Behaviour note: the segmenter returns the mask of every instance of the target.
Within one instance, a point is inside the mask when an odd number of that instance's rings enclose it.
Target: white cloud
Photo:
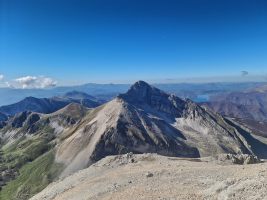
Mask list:
[[[23,88],[27,88],[34,87],[37,79],[37,77],[33,76],[24,76],[26,77],[21,77],[14,80]]]
[[[4,75],[2,74],[0,74],[0,80],[1,82],[4,78]]]
[[[7,87],[12,88],[14,87],[7,81],[6,80],[5,84]]]
[[[56,86],[57,82],[52,79],[52,78],[40,76],[25,76],[23,77],[22,77],[15,79],[15,83],[11,85],[14,86],[12,87],[19,88],[27,89],[32,88],[45,88],[52,87]]]

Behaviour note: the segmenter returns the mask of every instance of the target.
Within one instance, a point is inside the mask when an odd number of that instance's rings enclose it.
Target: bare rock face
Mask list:
[[[5,121],[8,119],[8,116],[3,113],[0,112],[0,122]]]
[[[260,159],[257,156],[245,154],[236,154],[238,155],[230,154],[222,154],[218,155],[218,161],[224,163],[229,163],[229,162],[233,164],[241,164],[239,165],[246,164],[253,164],[260,163]]]
[[[143,81],[138,81],[131,87],[127,93],[118,96],[120,98],[134,105],[142,106],[147,105],[157,110],[157,111],[166,113],[177,117],[182,116],[182,112],[185,106],[185,102],[179,98],[173,95],[166,94],[166,93],[150,85]]]
[[[38,127],[35,127],[35,125],[40,119],[40,114],[29,111],[25,111],[15,115],[14,117],[10,117],[7,121],[0,123],[0,128],[2,128],[6,127],[7,130],[24,128],[22,129],[26,131],[26,132],[33,133],[36,131],[37,131]],[[2,127],[1,125],[2,123]]]
[[[18,128],[22,127],[24,122],[25,122],[27,118],[31,113],[32,112],[25,111],[24,112],[14,115],[16,116],[12,119],[12,123],[11,124],[13,128]]]

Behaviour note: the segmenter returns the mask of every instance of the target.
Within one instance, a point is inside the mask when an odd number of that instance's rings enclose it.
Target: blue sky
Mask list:
[[[263,81],[267,76],[267,1],[261,0],[60,0],[0,0],[0,72],[3,76],[2,85],[6,82],[14,82],[21,77],[30,76],[40,80],[44,77],[48,77],[56,81],[58,85],[92,82],[130,82],[141,79],[163,82],[170,80],[176,81],[189,80],[212,80],[216,77],[227,80],[245,80],[240,71],[247,71],[247,79]]]

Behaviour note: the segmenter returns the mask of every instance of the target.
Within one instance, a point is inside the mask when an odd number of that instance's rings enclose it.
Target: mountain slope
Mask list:
[[[8,117],[4,114],[0,112],[0,121],[6,121]]]
[[[4,199],[27,199],[50,183],[59,177],[63,177],[85,168],[108,155],[124,154],[129,152],[138,153],[157,153],[162,155],[180,157],[195,157],[212,156],[222,153],[231,153],[235,154],[242,153],[254,154],[259,152],[257,148],[259,143],[251,138],[249,132],[219,115],[201,107],[189,100],[183,100],[173,95],[168,94],[140,80],[130,88],[127,93],[121,95],[109,102],[94,109],[89,109],[77,103],[73,103],[53,113],[47,114],[41,114],[33,112],[22,112],[9,119],[6,126],[0,130],[1,148],[0,160],[1,158],[0,173],[6,175],[2,178],[4,182],[0,197]],[[265,144],[261,143],[261,157],[266,156],[267,149]]]
[[[131,200],[143,199],[204,200],[215,200],[222,199],[235,200],[240,199],[244,200],[257,199],[266,199],[267,187],[266,171],[267,163],[254,164],[250,165],[233,165],[225,163],[221,164],[207,158],[203,159],[193,159],[166,157],[153,154],[143,154],[141,155],[128,154],[116,156],[109,156],[89,167],[61,180],[51,184],[40,193],[34,196],[31,200],[76,200],[80,199],[95,200],[113,200],[124,199]]]
[[[184,101],[173,95],[169,95],[158,89],[151,86],[144,82],[140,81],[133,85],[126,94],[120,95],[115,99],[92,112],[87,117],[69,137],[59,146],[56,157],[57,161],[68,166],[61,176],[64,176],[87,166],[108,155],[114,155],[129,152],[139,153],[154,152],[164,155],[186,157],[195,157],[213,155],[220,153],[252,153],[250,147],[240,133],[220,116],[207,111],[191,101]]]
[[[219,113],[225,116],[237,118],[244,119],[259,121],[267,121],[267,92],[265,91],[259,92],[255,91],[252,91],[248,92],[239,92],[231,93],[227,95],[219,95],[214,97],[209,101],[211,102],[206,103],[204,103],[214,111]]]
[[[65,168],[62,164],[55,162],[56,145],[60,142],[61,133],[66,132],[74,127],[90,110],[82,105],[74,103],[72,103],[52,114],[41,114],[27,111],[17,114],[9,119],[6,125],[0,131],[0,161],[0,199],[10,200],[11,199],[27,199],[37,192],[38,192],[60,175],[61,171]]]
[[[4,114],[13,116],[14,115],[21,112],[28,111],[36,112],[41,113],[45,113],[45,114],[54,112],[62,108],[71,103],[78,103],[87,107],[91,108],[99,106],[102,102],[101,103],[95,98],[85,93],[74,91],[72,92],[66,93],[65,95],[57,97],[47,98],[42,98],[28,97],[17,103],[5,106],[1,106],[0,108],[0,112]]]

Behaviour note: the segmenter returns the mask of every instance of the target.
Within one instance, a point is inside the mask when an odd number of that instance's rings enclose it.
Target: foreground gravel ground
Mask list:
[[[238,199],[255,200],[267,200],[267,163],[263,163],[246,165],[236,165],[220,163],[209,158],[200,159],[185,159],[165,157],[152,154],[134,155],[129,154],[121,156],[113,156],[105,158],[97,163],[66,178],[49,185],[46,189],[31,199],[34,200],[95,200],[99,199],[104,200],[138,200],[142,199],[149,200],[171,200],[192,199],[199,200],[204,199],[215,200]]]

